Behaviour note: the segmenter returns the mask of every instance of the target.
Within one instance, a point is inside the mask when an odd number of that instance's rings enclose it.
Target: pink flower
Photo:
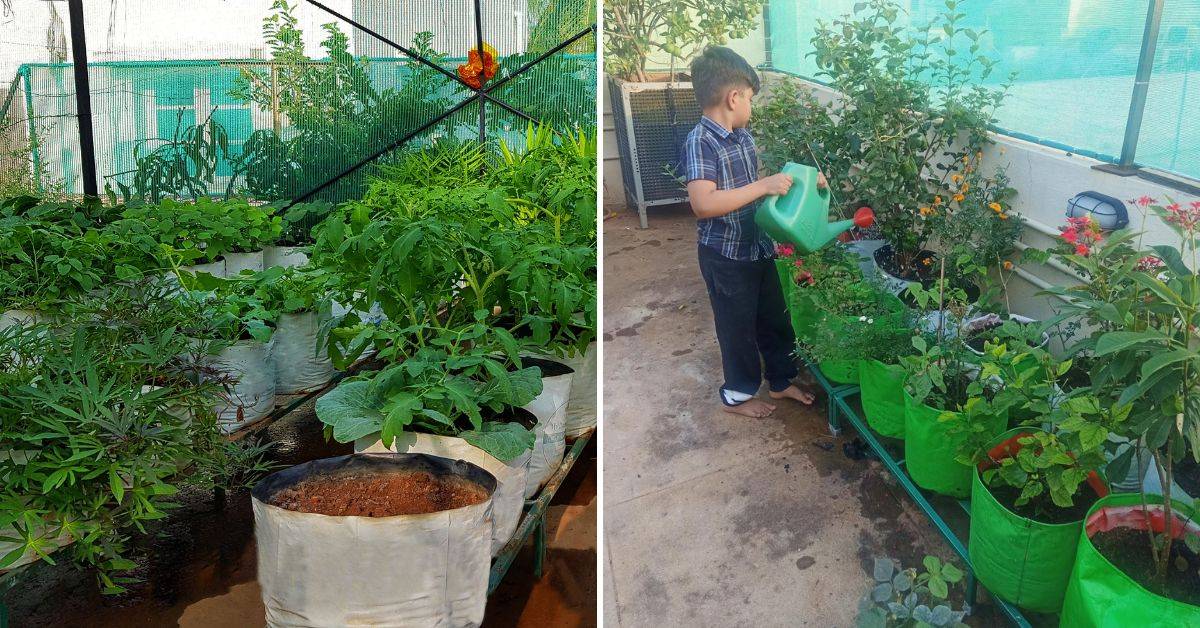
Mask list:
[[[776,253],[781,256],[788,257],[794,254],[794,246],[790,244],[776,244]]]
[[[1141,197],[1135,202],[1141,206],[1147,206],[1152,204],[1157,201],[1153,198],[1145,195]]]
[[[1079,255],[1086,256],[1089,254],[1090,250],[1088,246],[1084,244],[1080,243],[1075,246],[1075,252]]]
[[[1146,256],[1138,260],[1136,270],[1145,271],[1158,268],[1163,266],[1164,262],[1156,256]]]
[[[802,258],[797,258],[794,262],[795,267],[799,268],[803,266],[804,262]]]
[[[1062,232],[1061,236],[1063,240],[1067,242],[1072,244],[1076,243],[1078,239],[1078,235],[1077,231],[1071,229],[1067,229]]]
[[[808,285],[810,286],[815,284],[815,279],[809,271],[800,271],[796,276],[795,280],[798,285]]]

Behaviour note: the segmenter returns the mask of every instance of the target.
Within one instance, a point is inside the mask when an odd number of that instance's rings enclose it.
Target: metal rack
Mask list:
[[[888,450],[885,441],[889,441],[893,444],[899,441],[880,436],[870,429],[860,414],[862,408],[856,404],[852,404],[850,400],[858,395],[860,386],[836,384],[827,379],[816,364],[807,363],[808,369],[827,395],[829,430],[835,436],[841,435],[842,419],[846,420],[869,447],[872,453],[896,479],[904,490],[930,520],[961,560],[966,568],[966,598],[970,606],[974,606],[978,588],[966,543],[967,535],[956,532],[932,503],[930,498],[945,503],[950,507],[960,507],[969,519],[970,513],[970,500],[954,500],[929,494],[917,487],[906,471],[904,459],[896,457]],[[1031,628],[1032,625],[1019,608],[1008,602],[992,597],[992,601],[1011,625],[1021,628]]]

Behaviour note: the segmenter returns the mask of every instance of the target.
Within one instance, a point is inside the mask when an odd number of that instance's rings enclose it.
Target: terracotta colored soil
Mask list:
[[[438,476],[425,472],[412,471],[351,477],[307,479],[276,493],[270,500],[271,505],[294,511],[335,516],[352,516],[383,517],[429,513],[455,509],[479,503],[488,498],[487,490],[460,476]]]

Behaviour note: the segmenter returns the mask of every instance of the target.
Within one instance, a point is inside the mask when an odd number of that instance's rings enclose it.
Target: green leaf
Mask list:
[[[118,472],[117,468],[114,466],[109,468],[108,472],[110,489],[118,504],[122,503],[125,491],[123,481]]]
[[[1099,357],[1144,344],[1162,344],[1168,341],[1166,337],[1155,331],[1126,332],[1119,331],[1117,332],[1108,332],[1101,336],[1097,342],[1095,353],[1096,357]]]
[[[488,421],[484,423],[480,429],[461,432],[459,436],[471,444],[485,451],[494,457],[504,462],[510,461],[519,457],[526,451],[531,449],[535,442],[535,435],[519,424]]]
[[[1188,349],[1175,349],[1173,350],[1155,354],[1143,363],[1141,370],[1141,374],[1142,378],[1148,378],[1161,369],[1176,363],[1196,359],[1200,355]]]
[[[342,382],[333,390],[318,399],[315,408],[317,416],[322,422],[332,428],[335,440],[342,443],[348,443],[382,430],[385,417],[371,392],[371,382],[364,380],[348,380]]]
[[[387,411],[381,431],[381,438],[384,446],[390,448],[395,436],[403,432],[404,428],[411,424],[414,413],[422,404],[421,400],[413,394],[405,392],[401,392],[390,397],[385,407]]]

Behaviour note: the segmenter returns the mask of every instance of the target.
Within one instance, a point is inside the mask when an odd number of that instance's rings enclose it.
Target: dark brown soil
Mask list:
[[[456,509],[480,503],[489,497],[486,490],[468,479],[457,476],[439,476],[423,471],[408,471],[373,475],[330,478],[322,477],[306,479],[273,495],[270,500],[271,505],[294,511],[334,516],[388,517],[392,516],[422,514]]]
[[[566,365],[556,361],[545,359],[529,357],[521,357],[522,366],[527,368],[533,366],[538,367],[541,371],[543,377],[552,377],[570,374],[575,371]]]
[[[1168,598],[1200,607],[1200,556],[1188,549],[1182,541],[1173,542],[1167,574],[1163,580],[1156,579],[1149,538],[1145,531],[1123,528],[1118,528],[1107,532],[1098,532],[1092,539],[1092,543],[1101,554],[1120,570],[1148,590]]]
[[[924,283],[936,279],[937,275],[933,261],[935,256],[932,251],[922,251],[910,264],[902,265],[896,257],[891,244],[878,248],[874,254],[875,261],[884,271],[893,276],[904,280]]]
[[[1196,463],[1192,457],[1188,455],[1178,462],[1174,464],[1173,472],[1174,480],[1188,495],[1194,498],[1200,498],[1200,464]]]
[[[1094,502],[1098,499],[1093,490],[1086,483],[1080,485],[1080,489],[1073,498],[1073,506],[1064,509],[1054,503],[1047,492],[1020,506],[1014,505],[1020,494],[1020,490],[1007,484],[988,488],[999,503],[1012,512],[1027,519],[1049,524],[1059,524],[1083,521]]]

